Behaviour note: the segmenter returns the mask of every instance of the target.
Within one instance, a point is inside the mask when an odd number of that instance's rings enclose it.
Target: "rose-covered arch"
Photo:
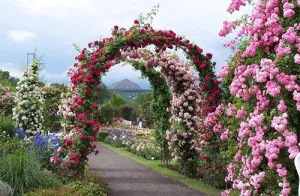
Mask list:
[[[83,171],[84,164],[89,153],[94,152],[95,146],[93,143],[96,139],[94,134],[99,130],[100,126],[97,120],[97,116],[96,111],[98,108],[96,101],[99,97],[98,93],[102,89],[98,86],[101,82],[101,75],[109,70],[110,67],[121,62],[123,58],[121,52],[122,50],[144,48],[150,45],[155,45],[155,52],[163,51],[167,49],[182,49],[188,59],[192,60],[192,64],[199,73],[200,89],[201,95],[205,102],[206,107],[203,113],[207,113],[212,111],[219,98],[220,92],[219,86],[214,73],[214,69],[215,63],[211,63],[212,54],[208,53],[205,56],[201,48],[180,36],[170,30],[156,30],[150,26],[146,25],[141,25],[137,19],[129,30],[115,26],[112,32],[112,37],[106,38],[99,41],[95,41],[88,44],[89,49],[84,48],[79,55],[74,58],[78,61],[74,65],[75,71],[71,78],[73,86],[75,104],[70,108],[75,114],[76,134],[71,137],[66,137],[62,142],[60,156],[65,158],[62,161],[63,166],[67,167],[77,173]]]
[[[178,56],[173,55],[169,52],[157,53],[151,53],[147,51],[132,50],[128,49],[121,52],[122,57],[127,58],[134,59],[138,58],[140,60],[129,60],[130,64],[134,65],[137,61],[143,64],[138,69],[146,69],[150,71],[153,67],[160,67],[162,75],[167,81],[173,95],[170,106],[162,108],[164,110],[167,108],[171,115],[170,120],[172,126],[162,130],[165,139],[167,139],[168,145],[172,153],[172,158],[178,162],[181,167],[182,172],[188,175],[195,174],[196,165],[198,158],[204,155],[203,149],[207,146],[208,136],[204,130],[202,124],[203,109],[201,107],[204,103],[199,92],[199,88],[196,84],[198,80],[198,77],[196,77],[194,68],[182,60]],[[154,100],[158,102],[161,100]]]

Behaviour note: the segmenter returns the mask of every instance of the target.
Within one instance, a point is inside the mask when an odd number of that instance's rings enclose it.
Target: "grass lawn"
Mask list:
[[[117,148],[111,145],[101,142],[101,146],[102,145],[112,150],[117,152],[123,156],[132,159],[141,164],[158,172],[173,179],[190,187],[200,191],[207,194],[209,196],[218,196],[221,194],[221,190],[217,189],[214,188],[206,184],[202,183],[199,179],[195,179],[189,178],[173,170],[160,166],[160,162],[159,160],[153,161],[145,159],[139,156],[133,154],[121,148]]]

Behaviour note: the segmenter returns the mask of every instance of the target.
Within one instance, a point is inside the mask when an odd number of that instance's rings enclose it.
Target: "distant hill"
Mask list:
[[[111,90],[126,91],[134,91],[145,90],[143,89],[139,86],[131,81],[127,79],[124,79],[124,80],[116,82],[109,86],[110,91]]]
[[[133,82],[127,79],[124,79],[124,80],[116,82],[112,84],[108,87],[110,91],[114,92],[122,96],[127,100],[132,100],[136,99],[137,96],[142,93],[151,92],[151,90],[145,89],[142,88]]]

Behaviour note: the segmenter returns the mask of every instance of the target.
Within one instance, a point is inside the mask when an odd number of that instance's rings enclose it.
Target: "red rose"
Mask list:
[[[76,55],[75,60],[82,61],[84,58],[84,54],[81,54],[77,56]]]
[[[97,140],[96,139],[94,136],[90,136],[90,139],[92,142]]]
[[[75,98],[75,102],[79,105],[82,105],[83,103],[83,99],[81,98]]]
[[[88,68],[91,72],[94,68],[95,70],[95,66],[93,65],[92,65]]]
[[[109,69],[111,67],[111,63],[106,63],[105,67],[107,68],[105,69]]]
[[[199,60],[198,56],[196,56],[195,58],[194,56],[193,62],[196,64],[198,64]]]
[[[68,146],[71,146],[72,144],[72,140],[68,138],[68,139],[65,140],[65,144]]]
[[[120,28],[116,25],[115,24],[114,29],[118,30],[116,29]]]
[[[134,24],[139,24],[139,21],[138,20],[134,20]]]
[[[99,152],[99,150],[96,150],[95,154],[96,156]]]
[[[213,55],[211,53],[207,53],[206,56],[210,59],[211,59]]]
[[[206,76],[205,78],[205,82],[209,82],[210,81],[210,77]]]
[[[144,28],[143,30],[142,28],[140,31],[141,34],[144,34],[145,32]]]
[[[80,133],[79,136],[81,139],[85,139],[87,137],[82,133]]]
[[[95,104],[91,104],[92,108],[96,110],[98,110],[98,106]]]
[[[213,66],[217,65],[216,64],[216,62],[213,62]]]
[[[214,80],[214,84],[217,85],[219,84],[219,81],[218,80]]]
[[[94,72],[96,76],[100,76],[101,72],[99,70],[95,70],[95,72]]]
[[[206,64],[205,63],[201,63],[199,67],[201,68],[199,69],[205,69],[206,68]]]

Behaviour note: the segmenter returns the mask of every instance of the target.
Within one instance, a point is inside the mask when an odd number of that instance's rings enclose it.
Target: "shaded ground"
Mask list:
[[[89,156],[89,168],[91,172],[95,172],[102,176],[109,184],[111,196],[201,196],[206,195],[198,191],[190,188],[186,186],[156,172],[138,163],[133,160],[126,158],[122,156],[116,152],[102,146],[98,146],[98,150],[100,147],[100,154],[96,156],[94,155]]]

